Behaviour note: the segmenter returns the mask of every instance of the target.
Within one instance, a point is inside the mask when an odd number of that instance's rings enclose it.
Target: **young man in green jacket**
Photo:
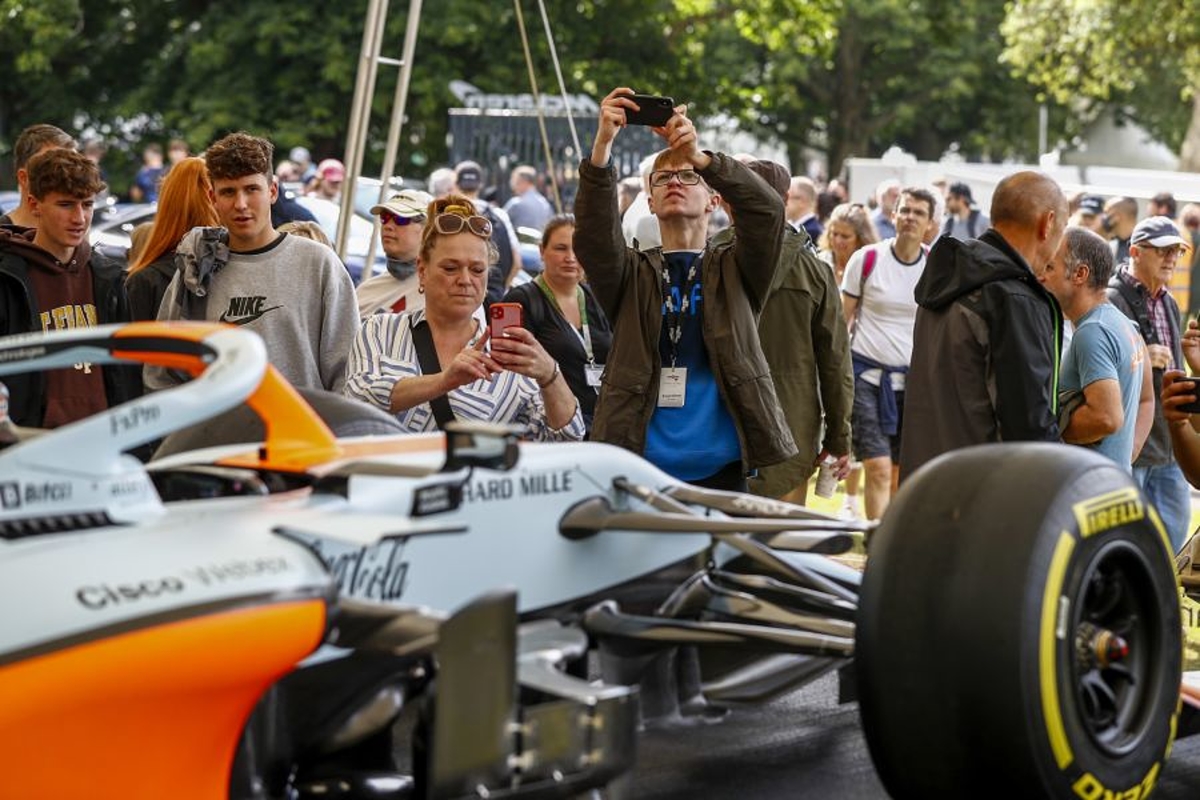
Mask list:
[[[619,180],[611,161],[612,144],[626,122],[625,109],[638,110],[630,89],[618,87],[602,101],[599,125],[591,156],[582,160],[574,245],[590,283],[613,326],[613,341],[593,422],[592,438],[636,451],[676,478],[712,488],[745,489],[747,472],[785,460],[797,452],[783,416],[758,336],[757,321],[770,289],[781,247],[784,210],[780,197],[750,170],[727,155],[699,150],[693,124],[681,105],[662,127],[652,128],[668,145],[657,157],[650,181],[650,207],[659,222],[663,245],[642,253],[625,246],[617,211]],[[740,235],[732,242],[716,246],[706,241],[707,222],[723,197],[731,206]]]

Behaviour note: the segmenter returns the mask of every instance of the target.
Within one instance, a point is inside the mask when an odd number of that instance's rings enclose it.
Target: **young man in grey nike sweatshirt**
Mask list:
[[[245,133],[233,133],[212,144],[205,154],[215,205],[222,224],[228,233],[228,261],[223,266],[195,256],[206,240],[195,230],[180,244],[182,266],[168,289],[158,313],[158,320],[193,319],[244,325],[262,336],[270,362],[295,386],[340,392],[344,379],[346,359],[359,323],[353,282],[333,251],[322,244],[300,237],[280,233],[271,225],[270,210],[279,190],[273,176],[271,142]],[[170,371],[147,366],[143,375],[148,389],[164,388],[178,382]]]

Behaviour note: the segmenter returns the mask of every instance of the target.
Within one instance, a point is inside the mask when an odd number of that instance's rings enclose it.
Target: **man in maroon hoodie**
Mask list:
[[[0,335],[61,330],[130,320],[121,264],[91,250],[87,239],[96,195],[105,188],[95,164],[77,151],[58,148],[41,152],[28,161],[28,202],[35,228],[0,227]],[[71,368],[6,376],[4,380],[10,390],[10,416],[16,425],[53,428],[106,409],[140,393],[140,369],[136,367],[101,367],[81,362]]]

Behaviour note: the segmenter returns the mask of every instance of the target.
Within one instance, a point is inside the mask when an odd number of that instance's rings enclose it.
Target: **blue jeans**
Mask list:
[[[1191,513],[1190,488],[1179,467],[1175,462],[1168,465],[1133,467],[1134,478],[1157,510],[1170,539],[1173,553],[1177,552],[1182,546],[1189,532]]]

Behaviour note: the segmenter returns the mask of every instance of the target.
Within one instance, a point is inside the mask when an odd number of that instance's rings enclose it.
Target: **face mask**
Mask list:
[[[404,280],[415,274],[416,262],[406,262],[388,258],[386,264],[387,271],[398,280]]]

